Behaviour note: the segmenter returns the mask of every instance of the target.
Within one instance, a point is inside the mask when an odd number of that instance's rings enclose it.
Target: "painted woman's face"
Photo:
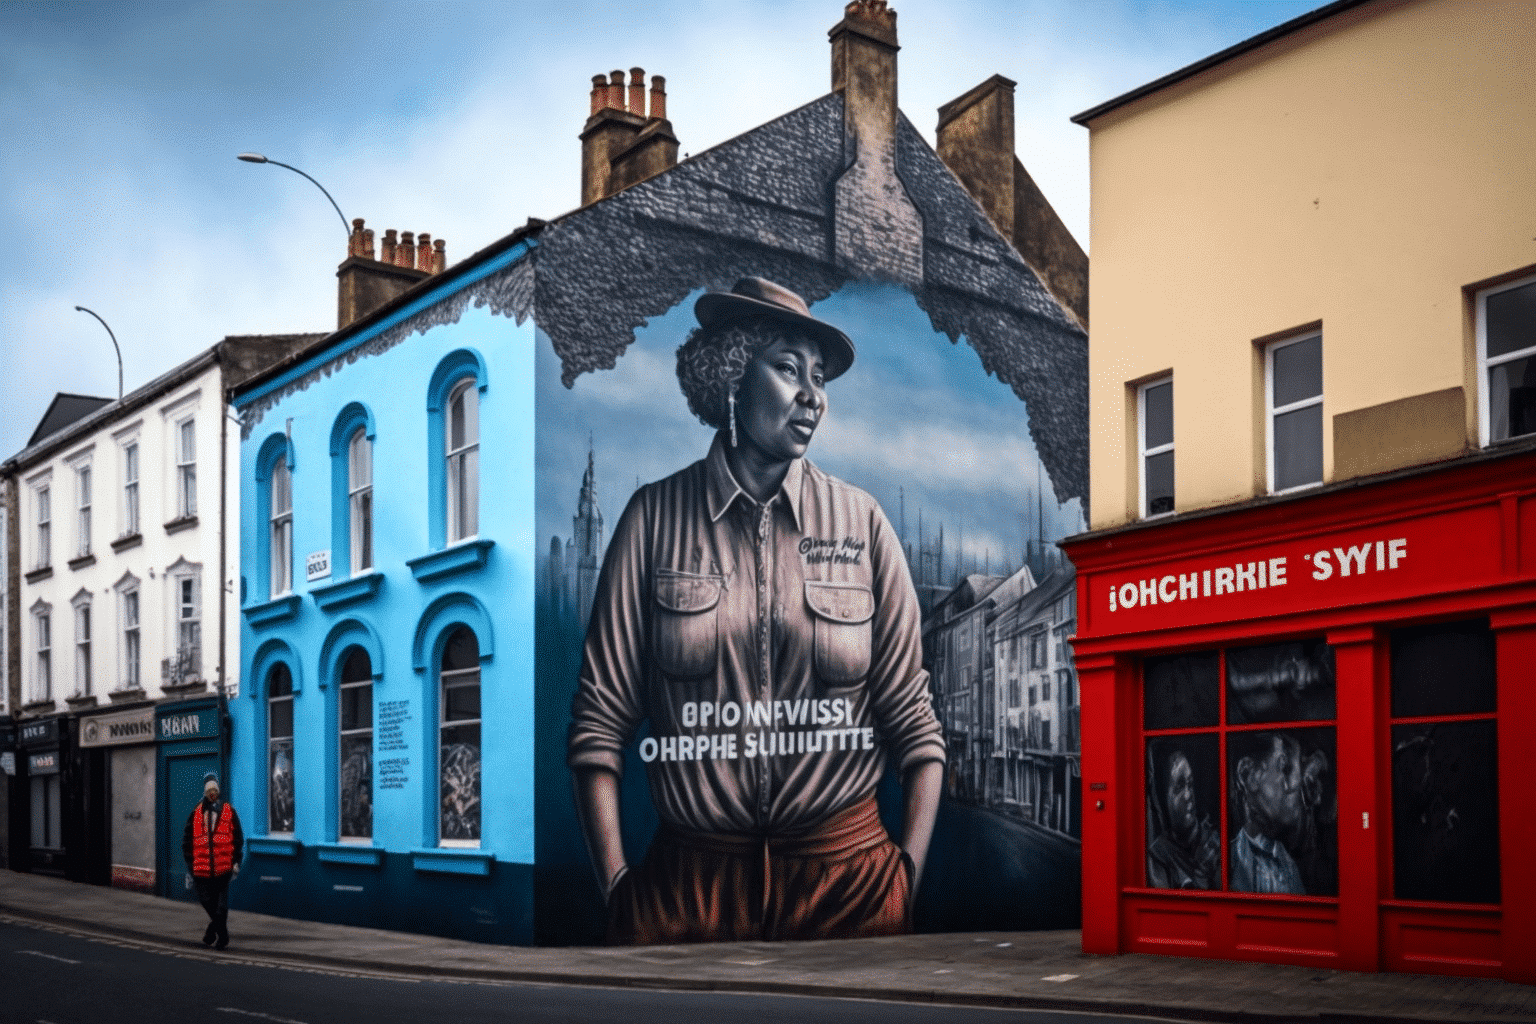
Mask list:
[[[737,389],[737,417],[742,443],[750,446],[771,461],[780,462],[803,457],[826,409],[825,381],[820,345],[801,335],[773,341],[749,363]]]
[[[1302,814],[1302,778],[1299,746],[1294,740],[1276,735],[1272,737],[1270,751],[1254,768],[1248,811],[1251,824],[1257,826],[1257,831],[1272,837],[1278,837],[1296,826]]]

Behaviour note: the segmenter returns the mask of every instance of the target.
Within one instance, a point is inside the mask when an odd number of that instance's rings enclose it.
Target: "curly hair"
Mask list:
[[[728,398],[753,358],[774,342],[799,336],[793,328],[767,318],[757,317],[724,326],[713,328],[696,327],[677,350],[676,372],[690,411],[704,424],[718,430],[729,429]]]

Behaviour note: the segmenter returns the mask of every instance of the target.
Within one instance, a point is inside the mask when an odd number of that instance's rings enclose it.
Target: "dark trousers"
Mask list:
[[[227,928],[229,875],[208,878],[194,877],[194,884],[200,902],[210,919],[210,928],[217,939],[227,942],[229,937]]]

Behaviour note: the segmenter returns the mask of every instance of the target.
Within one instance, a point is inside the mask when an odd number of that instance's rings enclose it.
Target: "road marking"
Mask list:
[[[936,974],[946,974],[953,973],[951,969],[938,969],[933,972]]]
[[[726,960],[721,962],[738,965],[747,966],[760,966],[774,962],[774,959],[755,959],[751,960]]]
[[[267,1013],[228,1007],[218,1007],[217,1011],[271,1021],[277,1024],[305,1024],[305,1022],[280,1017]]]
[[[1077,979],[1080,976],[1076,974],[1056,974],[1058,975],[1046,976],[1040,979],[1047,982],[1062,983]]]
[[[996,944],[996,948],[1008,948],[1012,946],[1012,942],[1001,942]]]
[[[79,965],[81,961],[58,956],[44,952],[32,950],[17,950],[18,953],[36,956],[74,965]]]

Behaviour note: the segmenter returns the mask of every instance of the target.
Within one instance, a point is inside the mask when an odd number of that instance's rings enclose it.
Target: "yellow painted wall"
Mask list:
[[[1527,0],[1391,0],[1357,8],[1098,118],[1090,125],[1092,170],[1090,407],[1091,447],[1091,529],[1106,528],[1136,518],[1134,382],[1172,369],[1175,383],[1176,503],[1180,512],[1264,494],[1262,363],[1254,340],[1316,321],[1323,323],[1325,481],[1333,481],[1332,420],[1336,414],[1457,386],[1467,389],[1467,443],[1476,444],[1475,355],[1465,287],[1536,263],[1536,4]]]

